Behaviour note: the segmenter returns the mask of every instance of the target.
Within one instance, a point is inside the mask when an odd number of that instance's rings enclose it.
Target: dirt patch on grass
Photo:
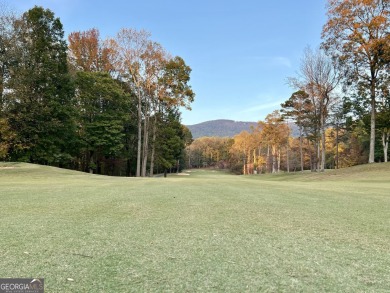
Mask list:
[[[7,169],[13,169],[16,167],[4,166],[5,167],[0,166],[0,170]]]
[[[191,174],[187,173],[179,173],[176,175],[181,176],[188,176]]]

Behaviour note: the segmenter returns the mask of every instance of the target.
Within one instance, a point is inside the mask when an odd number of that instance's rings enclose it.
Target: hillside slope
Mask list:
[[[167,178],[123,178],[95,175],[33,164],[0,162],[0,197],[1,205],[0,270],[10,276],[37,276],[45,278],[45,285],[57,292],[294,292],[390,292],[389,212],[390,208],[390,163],[373,164],[322,173],[307,173],[242,176],[236,176],[214,170],[194,169],[186,176],[172,175]]]
[[[218,119],[220,120],[215,120],[203,122],[198,124],[191,125],[187,125],[191,132],[194,139],[207,136],[208,137],[233,137],[243,131],[251,132],[251,127],[255,127],[259,124],[256,122],[248,122],[236,121],[225,119]],[[291,130],[291,135],[294,137],[298,137],[299,135],[298,127],[293,123],[289,123]]]
[[[228,137],[232,137],[236,135],[245,130],[250,131],[251,126],[256,128],[257,122],[243,122],[224,119],[218,119],[220,120],[215,120],[203,122],[198,124],[190,125],[186,125],[190,130],[192,134],[194,139],[201,137],[207,136]]]

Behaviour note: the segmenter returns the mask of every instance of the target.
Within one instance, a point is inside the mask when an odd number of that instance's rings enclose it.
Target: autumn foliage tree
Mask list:
[[[230,157],[229,156],[229,152],[231,145],[232,147],[233,140],[232,138],[224,137],[201,137],[194,140],[187,148],[187,167],[190,168],[213,167],[220,168],[224,168],[228,167]]]
[[[323,45],[328,54],[332,56],[339,63],[339,67],[343,72],[345,86],[349,88],[352,84],[360,96],[366,97],[369,102],[371,110],[370,129],[370,140],[369,163],[374,163],[377,98],[383,84],[389,79],[388,62],[383,62],[387,57],[387,49],[389,45],[390,25],[389,21],[390,13],[390,2],[387,0],[328,0],[328,20],[323,28],[322,36],[324,40]]]
[[[151,100],[153,120],[152,127],[152,151],[150,157],[150,174],[153,174],[154,157],[156,146],[156,133],[158,132],[158,128],[164,128],[166,125],[157,123],[160,121],[172,117],[172,113],[177,113],[180,107],[191,110],[191,104],[194,100],[195,94],[189,84],[191,69],[180,56],[172,58],[165,53],[165,51],[159,51],[160,53],[156,55],[156,68],[154,71],[154,98]]]
[[[0,2],[0,159],[16,160],[63,166],[80,170],[110,175],[144,176],[153,174],[155,168],[179,166],[179,160],[183,161],[187,134],[181,123],[181,107],[189,108],[195,96],[189,84],[191,69],[180,57],[172,58],[161,45],[151,40],[150,33],[142,30],[122,29],[115,38],[101,40],[99,30],[95,28],[71,33],[66,44],[62,24],[52,11],[37,6],[18,17],[6,11]]]
[[[326,154],[325,143],[325,135],[326,121],[329,111],[329,107],[335,98],[333,93],[339,82],[339,74],[330,59],[320,50],[314,51],[307,47],[301,60],[300,75],[298,78],[290,78],[289,81],[292,86],[307,93],[311,101],[312,106],[313,115],[319,123],[319,134],[317,144],[320,150],[320,170],[324,172],[325,166],[325,158]]]
[[[98,29],[94,28],[86,31],[73,32],[68,36],[69,46],[69,54],[68,58],[70,63],[76,70],[90,72],[109,72],[113,70],[113,66],[110,61],[111,53],[109,48],[101,41],[100,37],[100,33]]]
[[[254,165],[254,161],[252,155],[252,154],[256,149],[255,142],[252,134],[247,131],[243,131],[234,137],[234,142],[230,150],[231,155],[234,157],[235,165],[242,166],[242,173],[245,175],[249,174],[253,174]]]
[[[275,111],[266,117],[265,121],[260,121],[259,123],[262,130],[262,135],[264,140],[267,144],[267,160],[269,163],[270,168],[269,171],[275,173],[280,171],[281,157],[281,153],[283,148],[288,150],[287,146],[289,141],[290,131],[289,127],[284,121],[279,111]]]
[[[145,114],[143,110],[145,96],[144,87],[147,79],[145,59],[143,57],[150,41],[150,33],[144,30],[126,29],[120,30],[115,38],[108,41],[110,49],[113,53],[112,60],[121,80],[128,83],[129,87],[133,89],[138,101],[137,106],[137,156],[136,175],[137,177],[141,176],[142,160],[143,123],[144,119],[143,115]]]
[[[257,127],[252,128],[251,131],[243,131],[234,137],[229,152],[230,157],[229,161],[231,170],[236,173],[240,173],[246,175],[250,174],[269,173],[276,173],[282,171],[282,161],[284,161],[284,166],[283,170],[289,171],[290,132],[290,128],[279,111],[275,111],[268,115],[264,121],[259,121]]]

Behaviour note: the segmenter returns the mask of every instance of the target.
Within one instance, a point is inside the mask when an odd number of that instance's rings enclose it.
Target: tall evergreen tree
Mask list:
[[[102,173],[104,166],[104,160],[119,157],[124,152],[125,144],[125,137],[124,128],[127,121],[129,121],[130,105],[129,98],[118,82],[112,78],[108,73],[96,72],[78,72],[76,81],[77,89],[77,97],[79,109],[79,136],[82,142],[83,150],[86,153],[84,165],[88,166],[91,173],[95,168],[97,172]]]
[[[179,160],[183,159],[185,146],[185,135],[183,127],[180,121],[180,112],[176,108],[172,109],[168,109],[165,114],[161,118],[160,123],[164,126],[158,128],[159,130],[156,137],[156,160],[157,166],[161,168],[166,171],[171,168],[179,168]]]
[[[9,79],[9,68],[14,60],[15,47],[13,23],[17,17],[0,1],[0,159],[6,159],[11,148],[11,143],[12,139],[15,135],[15,133],[10,127],[7,118],[6,120],[7,104],[5,94],[7,87],[7,82]]]
[[[19,48],[18,62],[12,65],[10,72],[9,90],[7,94],[9,98],[8,121],[11,128],[16,131],[17,135],[14,139],[14,145],[19,147],[12,150],[14,159],[46,164],[62,164],[69,161],[71,157],[69,151],[70,143],[74,137],[73,108],[72,101],[73,89],[68,72],[67,57],[67,47],[64,37],[63,27],[59,19],[55,17],[54,13],[41,7],[36,7],[24,13],[20,20],[15,22],[16,38],[16,44]]]
[[[288,100],[281,104],[282,108],[281,113],[282,111],[284,117],[292,118],[295,122],[298,127],[299,131],[299,140],[300,158],[301,170],[303,173],[304,169],[303,146],[303,130],[304,122],[312,117],[308,118],[308,111],[311,107],[311,102],[308,94],[304,91],[300,90],[293,93]]]

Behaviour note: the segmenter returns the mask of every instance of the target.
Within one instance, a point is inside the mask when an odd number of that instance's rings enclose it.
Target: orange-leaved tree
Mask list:
[[[369,163],[374,163],[375,147],[376,113],[377,107],[376,102],[379,90],[384,83],[388,82],[389,74],[389,67],[388,62],[383,62],[387,55],[383,49],[389,47],[390,37],[390,1],[386,0],[328,0],[328,20],[323,28],[322,36],[324,40],[322,45],[325,49],[339,64],[344,76],[345,84],[348,88],[353,85],[360,96],[367,96],[371,106],[370,133],[370,142]]]
[[[110,49],[104,45],[104,44],[100,39],[100,34],[98,29],[94,28],[86,31],[77,32],[73,32],[68,36],[69,46],[69,50],[68,57],[71,65],[78,70],[90,72],[102,72],[100,71],[110,72],[113,70],[113,66],[110,61]]]
[[[262,129],[262,135],[263,139],[267,142],[268,148],[271,152],[271,156],[269,158],[270,162],[270,166],[272,169],[272,173],[278,172],[280,171],[281,155],[281,151],[283,146],[288,147],[290,132],[290,128],[283,120],[280,112],[276,110],[267,116],[264,122],[260,121],[259,123]]]

